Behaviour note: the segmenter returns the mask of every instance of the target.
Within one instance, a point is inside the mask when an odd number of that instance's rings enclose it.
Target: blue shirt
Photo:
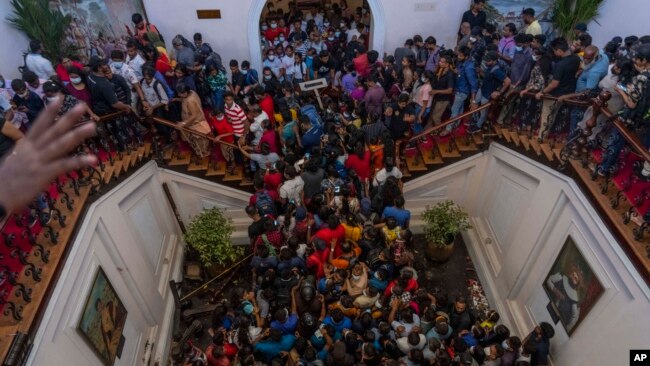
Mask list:
[[[410,211],[405,209],[401,209],[394,206],[387,206],[384,210],[382,214],[382,218],[391,217],[391,216],[395,218],[397,222],[397,225],[403,228],[407,227],[407,223],[409,222],[411,215]]]
[[[276,320],[271,322],[270,326],[271,328],[280,330],[284,334],[293,334],[297,328],[298,322],[298,316],[295,314],[289,314],[289,315],[284,323],[282,323]]]
[[[292,334],[286,334],[282,336],[281,340],[277,342],[270,340],[259,342],[254,345],[254,350],[264,354],[268,361],[280,355],[280,352],[283,351],[289,352],[292,348],[297,338]]]
[[[456,87],[456,92],[465,94],[476,93],[478,90],[478,82],[476,70],[474,64],[473,60],[466,60],[458,65],[458,78],[455,85]]]
[[[320,142],[323,132],[320,126],[314,124],[309,130],[305,132],[301,138],[301,143],[306,152],[312,153],[311,152],[314,146],[320,146]]]
[[[331,316],[327,316],[323,321],[323,324],[328,324],[332,326],[338,332],[342,332],[344,328],[345,329],[351,329],[352,325],[352,321],[348,317],[344,317],[342,321],[338,324],[334,322]]]
[[[586,66],[578,78],[576,86],[576,92],[581,92],[583,91],[597,88],[600,81],[603,78],[608,74],[609,66],[609,57],[601,51],[601,52],[591,64]]]
[[[505,72],[497,65],[495,65],[485,72],[483,82],[481,89],[482,97],[485,98],[490,99],[491,94],[499,89],[502,85],[507,76]]]

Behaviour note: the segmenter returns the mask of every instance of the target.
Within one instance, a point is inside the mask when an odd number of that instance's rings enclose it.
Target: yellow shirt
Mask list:
[[[345,230],[345,238],[352,241],[357,242],[359,241],[361,237],[362,231],[361,227],[357,226],[353,226],[343,223],[345,224],[342,224]]]
[[[525,33],[527,34],[534,35],[532,36],[542,34],[542,30],[541,26],[538,21],[539,20],[535,20],[526,28]]]

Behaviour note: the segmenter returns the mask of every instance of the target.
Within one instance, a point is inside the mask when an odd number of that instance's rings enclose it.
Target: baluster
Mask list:
[[[13,234],[8,234],[4,232],[2,232],[2,235],[4,239],[5,246],[9,248],[17,248],[17,246],[14,242],[16,236],[12,233]]]
[[[61,177],[57,177],[55,180],[55,184],[57,191],[59,194],[63,194],[64,192],[63,187],[64,189],[64,184],[60,178]]]
[[[30,245],[35,248],[34,255],[39,257],[43,263],[49,263],[50,251],[45,249],[43,245],[37,243],[37,239],[36,235],[32,232],[31,228],[26,228],[22,233],[22,237],[28,239]]]
[[[81,175],[77,175],[78,178],[76,178],[69,173],[67,175],[70,181],[70,186],[73,190],[76,196],[80,196],[80,192],[79,188],[80,188],[78,179],[80,179]]]
[[[62,193],[61,191],[61,196],[60,203],[61,203],[65,204],[68,211],[72,211],[74,207],[74,205],[73,207],[74,201],[67,192],[63,191]]]
[[[7,300],[8,293],[5,289],[0,292],[0,304],[4,304],[4,312],[3,312],[5,316],[12,315],[13,319],[19,321],[23,319],[23,315],[22,314],[23,310],[23,306],[17,305],[13,302]]]
[[[611,93],[607,91],[603,91],[595,98],[591,100],[593,112],[591,118],[586,121],[584,129],[579,125],[574,136],[562,149],[560,155],[560,164],[559,169],[562,170],[566,167],[570,159],[580,159],[582,167],[585,168],[588,166],[589,156],[588,142],[593,130],[597,123],[597,119],[600,114],[603,107],[606,107],[608,101],[611,97]]]
[[[25,275],[30,276],[36,281],[39,282],[41,281],[41,277],[42,269],[37,267],[32,263],[27,260],[29,253],[23,251],[19,248],[17,248],[12,250],[10,254],[12,258],[17,258],[20,262],[22,264],[27,267],[25,271]]]
[[[104,186],[104,182],[103,178],[102,173],[101,171],[97,169],[92,167],[88,167],[87,170],[89,174],[89,179],[91,179],[95,177],[96,174],[97,184],[93,184],[91,188],[90,195],[93,195],[100,191]]]
[[[50,193],[47,191],[45,191],[44,194],[48,203],[50,211],[51,218],[57,220],[61,228],[66,227],[66,216],[62,214],[60,210],[56,206],[56,200],[52,198]],[[41,223],[43,224],[44,220],[43,215],[39,215],[41,216]]]
[[[22,297],[23,301],[30,303],[32,300],[32,296],[31,298],[32,292],[32,288],[29,288],[25,286],[25,285],[21,283],[17,283],[17,284],[13,286],[17,288],[14,294],[15,294],[16,297]]]

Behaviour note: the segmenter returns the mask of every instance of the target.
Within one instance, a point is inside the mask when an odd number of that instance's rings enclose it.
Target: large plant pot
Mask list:
[[[425,250],[427,257],[431,260],[438,262],[444,262],[448,261],[454,252],[455,246],[455,238],[451,238],[446,244],[440,245],[436,243],[427,242]]]

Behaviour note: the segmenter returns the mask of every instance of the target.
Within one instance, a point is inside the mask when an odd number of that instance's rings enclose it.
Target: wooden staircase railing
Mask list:
[[[530,147],[519,144],[514,140],[526,138],[510,123],[503,126],[495,126],[497,137],[502,143],[564,173],[573,176],[590,198],[618,241],[646,282],[650,285],[650,239],[644,235],[650,228],[650,183],[638,177],[634,170],[645,162],[650,162],[650,152],[644,146],[637,135],[621,119],[606,107],[611,94],[605,91],[588,101],[574,100],[561,100],[564,104],[581,108],[591,107],[593,111],[592,117],[586,121],[584,128],[579,128],[574,135],[562,141],[553,141],[545,140],[537,142],[531,140]],[[599,117],[606,119],[605,129],[616,129],[626,141],[629,151],[621,153],[616,164],[619,168],[616,174],[603,177],[596,174],[602,149],[589,145],[589,140],[594,138],[592,131]],[[525,97],[535,97],[535,93],[528,93]],[[557,102],[558,98],[544,97]],[[533,149],[535,143],[539,145],[539,149]],[[569,165],[573,170],[567,172]]]
[[[135,117],[119,112],[102,116],[97,123],[99,134],[95,137],[87,140],[76,149],[76,154],[91,152],[100,157],[100,164],[96,167],[83,169],[58,177],[42,195],[49,208],[50,221],[47,220],[46,209],[33,204],[23,210],[16,210],[8,215],[0,227],[0,290],[0,358],[5,366],[19,365],[26,360],[34,332],[39,323],[50,295],[75,234],[76,226],[81,222],[85,206],[102,192],[106,186],[126,172],[133,171],[151,155],[151,142],[144,141],[135,128]],[[79,124],[88,123],[80,120]]]

